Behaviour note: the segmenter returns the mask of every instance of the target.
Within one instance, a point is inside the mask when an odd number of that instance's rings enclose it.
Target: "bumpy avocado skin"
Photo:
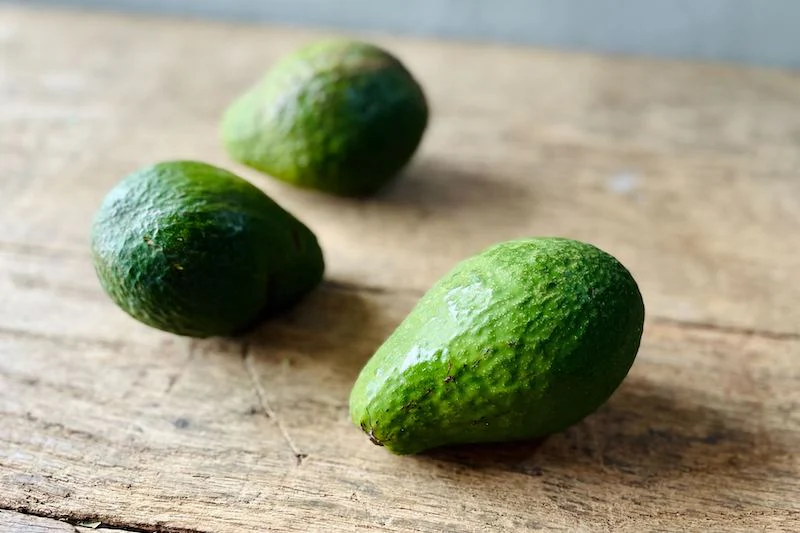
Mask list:
[[[345,196],[362,196],[374,193],[392,179],[410,159],[421,141],[428,119],[428,106],[421,87],[398,59],[382,49],[366,43],[347,40],[329,40],[311,44],[288,56],[273,67],[258,84],[235,101],[224,114],[221,129],[223,143],[232,158],[281,180],[300,186]]]
[[[201,162],[171,161],[141,169],[126,177],[108,193],[94,219],[92,230],[92,253],[95,269],[102,286],[115,303],[134,318],[153,327],[181,335],[200,337],[235,334],[254,324],[261,316],[294,303],[320,282],[324,268],[323,256],[314,233],[249,182],[225,170]]]
[[[562,238],[541,238],[504,242],[460,263],[431,289],[362,369],[350,396],[350,417],[373,441],[398,454],[411,454],[442,445],[519,440],[547,435],[565,429],[600,407],[620,384],[634,361],[643,331],[644,305],[634,278],[615,258],[591,245]]]

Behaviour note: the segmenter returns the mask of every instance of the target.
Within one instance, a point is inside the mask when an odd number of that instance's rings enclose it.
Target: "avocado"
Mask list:
[[[92,230],[92,259],[101,285],[115,303],[134,318],[153,327],[181,335],[200,337],[235,334],[254,324],[261,316],[293,304],[320,282],[324,268],[323,256],[315,236],[308,228],[249,182],[227,171],[204,163],[191,161],[170,161],[143,168],[127,176],[108,193],[94,218]]]
[[[374,193],[392,179],[410,159],[421,141],[428,119],[428,107],[421,87],[398,59],[379,47],[359,41],[337,39],[318,42],[305,46],[277,63],[256,85],[233,102],[224,114],[221,127],[221,138],[230,156],[235,160],[291,184],[344,196],[364,196]]]
[[[376,443],[398,454],[410,454],[445,445],[519,440],[543,436],[563,430],[589,414],[605,402],[624,379],[635,358],[643,331],[644,305],[638,287],[630,273],[614,257],[589,244],[562,238],[537,238],[500,243],[460,263],[432,287],[362,369],[350,396],[351,419]]]

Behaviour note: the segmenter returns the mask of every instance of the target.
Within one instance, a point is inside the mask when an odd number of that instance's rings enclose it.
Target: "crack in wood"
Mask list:
[[[110,340],[87,337],[56,334],[38,332],[15,328],[0,326],[0,336],[6,336],[14,338],[18,338],[45,341],[57,344],[65,343],[75,346],[85,345],[94,346],[105,348],[115,351],[120,351],[126,346],[126,342],[115,340]]]
[[[279,430],[282,436],[294,455],[298,466],[309,456],[302,452],[290,436],[284,424],[270,405],[265,392],[260,382],[250,349],[250,343],[244,342],[242,348],[242,358],[243,364],[247,373],[250,378],[254,391],[258,399],[263,414],[269,419],[273,421]]]
[[[80,526],[86,530],[92,529],[83,525],[89,523],[100,522],[99,531],[120,531],[124,533],[211,533],[207,530],[169,526],[158,524],[153,525],[140,523],[132,524],[127,524],[116,519],[81,513],[65,514],[51,513],[35,511],[24,506],[16,507],[8,507],[0,505],[0,511],[5,511],[17,513],[21,515],[44,519],[48,519],[72,526],[75,532],[81,532]]]
[[[759,337],[771,340],[784,341],[795,341],[800,340],[800,333],[772,331],[746,327],[721,325],[708,322],[689,321],[667,317],[655,316],[649,319],[655,323],[675,326],[681,328],[714,332],[737,335]]]
[[[98,440],[99,436],[93,433],[86,431],[68,427],[61,423],[48,421],[36,416],[32,412],[27,412],[23,415],[15,415],[19,418],[23,418],[28,421],[37,424],[46,431],[56,431],[68,436],[72,436],[86,440],[94,441]],[[14,413],[0,413],[6,416],[15,416]]]
[[[107,301],[107,296],[101,291],[80,286],[63,283],[53,283],[45,277],[11,272],[8,277],[11,282],[15,287],[26,290],[35,290],[48,291],[52,294],[62,294],[69,297],[76,297],[80,299]]]

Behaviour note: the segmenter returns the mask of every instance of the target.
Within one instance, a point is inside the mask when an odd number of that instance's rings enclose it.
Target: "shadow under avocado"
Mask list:
[[[409,311],[416,298],[409,296],[384,294],[380,292],[366,296],[363,291],[335,281],[325,280],[316,289],[300,302],[289,308],[268,317],[239,338],[264,357],[281,350],[290,349],[300,357],[311,359],[318,364],[330,364],[341,378],[341,383],[323,385],[345,387],[349,389],[363,365]]]
[[[530,191],[516,180],[506,179],[499,172],[492,172],[491,176],[479,170],[469,170],[456,166],[451,162],[429,157],[415,160],[384,188],[370,199],[374,202],[395,207],[409,207],[420,208],[424,211],[433,210],[481,210],[474,213],[478,218],[496,211],[508,214],[509,205],[524,202],[526,206],[532,208]]]
[[[564,470],[580,470],[581,474],[600,477],[611,474],[651,480],[663,480],[693,472],[736,473],[749,466],[762,466],[786,454],[781,444],[771,439],[768,434],[743,429],[738,421],[727,418],[725,414],[703,404],[702,398],[687,397],[688,391],[684,388],[678,394],[641,379],[629,378],[604,406],[581,422],[560,433],[541,439],[511,443],[456,446],[437,449],[419,456],[419,460],[451,463],[476,469],[497,469],[537,476]]]

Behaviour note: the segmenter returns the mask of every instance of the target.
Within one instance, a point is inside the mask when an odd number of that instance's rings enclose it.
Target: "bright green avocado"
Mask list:
[[[233,159],[294,185],[346,196],[361,196],[374,193],[394,177],[410,159],[421,141],[428,119],[428,107],[421,87],[398,59],[386,51],[371,44],[347,40],[329,40],[308,45],[278,62],[254,87],[234,101],[223,117],[221,135],[225,147]]]
[[[643,331],[644,305],[638,287],[629,272],[612,256],[591,245],[563,238],[540,238],[502,243],[462,262],[433,286],[362,370],[349,397],[351,418],[374,442],[398,454],[411,454],[443,445],[517,440],[542,436],[565,429],[600,407],[620,384],[634,361]]]
[[[225,170],[200,162],[174,161],[143,168],[126,177],[108,193],[94,219],[92,231],[92,250],[94,266],[102,286],[115,303],[134,318],[156,328],[182,335],[200,337],[235,334],[254,324],[263,315],[293,304],[320,282],[324,271],[323,257],[315,235],[304,225],[249,182]]]

